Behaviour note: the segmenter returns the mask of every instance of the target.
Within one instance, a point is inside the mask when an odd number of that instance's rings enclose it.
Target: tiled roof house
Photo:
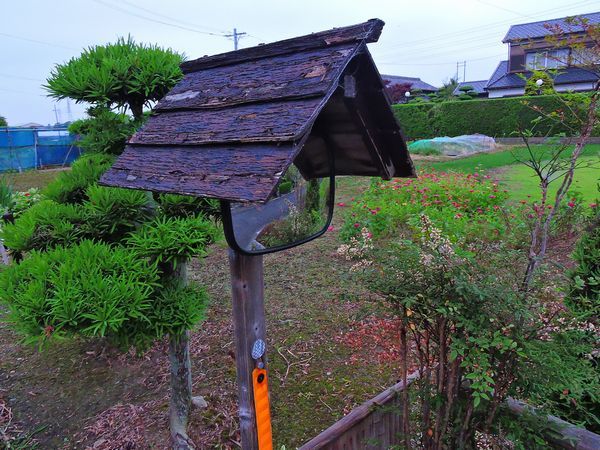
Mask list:
[[[522,77],[529,78],[532,74],[531,70],[556,69],[558,74],[553,75],[555,88],[557,92],[591,90],[600,74],[597,70],[592,71],[570,66],[567,61],[577,60],[579,50],[570,48],[554,48],[544,39],[552,33],[551,28],[559,25],[564,31],[574,36],[583,35],[583,30],[580,25],[570,24],[563,18],[515,25],[511,26],[503,40],[509,47],[509,59],[500,62],[485,87],[490,98],[524,95],[526,81]],[[578,16],[586,19],[589,24],[600,24],[600,12],[595,12]]]
[[[396,84],[409,84],[411,89],[417,89],[421,91],[426,94],[435,92],[439,89],[427,83],[416,77],[410,77],[391,75],[382,75],[381,76],[384,82],[389,81],[389,86]]]
[[[461,95],[462,91],[460,89],[465,86],[471,87],[477,97],[487,97],[487,91],[484,90],[488,82],[488,80],[480,80],[476,81],[466,81],[458,83],[452,94],[456,96]]]

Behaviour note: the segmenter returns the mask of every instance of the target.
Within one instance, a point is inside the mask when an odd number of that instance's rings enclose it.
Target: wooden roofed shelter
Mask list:
[[[367,42],[377,42],[384,24],[381,20],[375,19],[363,23],[227,53],[205,57],[183,63],[184,78],[155,106],[152,117],[130,140],[124,152],[100,181],[104,185],[238,201],[268,201],[284,172],[301,150],[306,170],[316,176],[329,175],[318,172],[326,169],[326,145],[334,153],[335,175],[357,175],[391,177],[414,176],[414,170],[402,134],[391,109],[384,85],[367,48]]]
[[[220,199],[225,206],[230,202],[267,203],[274,195],[285,171],[294,164],[306,179],[346,175],[378,176],[385,179],[416,176],[404,138],[390,106],[384,84],[366,45],[378,40],[384,24],[380,19],[373,19],[364,23],[189,61],[182,64],[184,77],[155,107],[149,120],[130,140],[123,153],[99,181],[103,185],[165,193],[171,193]],[[254,402],[252,373],[261,367],[252,358],[252,345],[265,340],[264,293],[262,255],[252,256],[231,248],[229,254],[231,271],[241,442],[243,450],[258,448],[257,415]],[[263,355],[260,365],[267,363]]]

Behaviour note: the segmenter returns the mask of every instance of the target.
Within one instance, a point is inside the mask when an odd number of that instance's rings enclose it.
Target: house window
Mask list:
[[[565,66],[567,65],[569,54],[569,49],[565,49],[549,50],[538,52],[526,53],[526,68],[529,70],[552,69]]]
[[[571,57],[571,65],[582,65],[599,64],[600,60],[597,52],[592,48],[582,47],[584,48],[576,48],[572,50]]]

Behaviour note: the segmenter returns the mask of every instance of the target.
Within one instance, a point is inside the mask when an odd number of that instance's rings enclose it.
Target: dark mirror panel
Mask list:
[[[312,170],[306,170],[301,153],[283,175],[275,193],[267,203],[233,203],[229,204],[230,216],[230,223],[226,230],[229,235],[227,240],[234,240],[234,246],[246,253],[260,254],[291,247],[315,238],[324,232],[330,223],[333,205],[333,180],[332,176],[322,177],[311,177]]]

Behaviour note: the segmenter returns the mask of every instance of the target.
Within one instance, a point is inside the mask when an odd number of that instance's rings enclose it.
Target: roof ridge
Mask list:
[[[385,23],[379,19],[371,19],[366,22],[344,27],[335,28],[298,37],[291,38],[229,52],[203,57],[182,63],[180,67],[185,74],[204,69],[236,64],[243,62],[303,51],[334,46],[346,43],[357,42],[377,42]]]
[[[569,15],[552,19],[548,19],[531,22],[528,22],[516,24],[511,25],[509,29],[516,26],[529,25],[544,23],[552,21],[563,20],[572,17],[580,17],[589,16],[595,14],[600,14],[600,11],[596,12],[581,14],[577,14]]]

